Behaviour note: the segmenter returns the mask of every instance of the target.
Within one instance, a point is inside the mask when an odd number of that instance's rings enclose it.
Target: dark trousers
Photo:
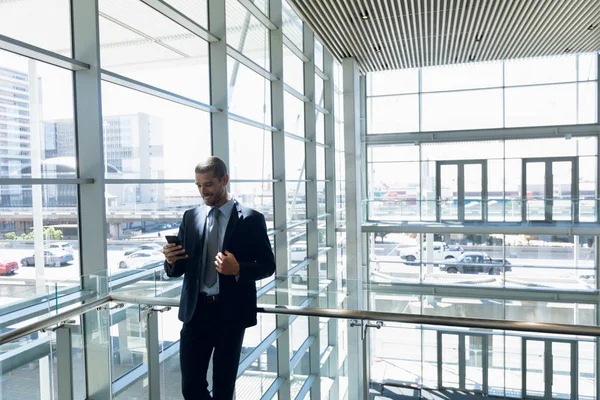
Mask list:
[[[214,350],[213,363],[213,400],[229,400],[233,398],[238,367],[245,328],[237,326],[232,326],[230,322],[223,321],[220,303],[202,304],[200,298],[193,317],[189,323],[185,323],[181,332],[180,351],[180,363],[182,379],[182,393],[185,400],[200,400],[211,399],[206,378],[210,357]]]

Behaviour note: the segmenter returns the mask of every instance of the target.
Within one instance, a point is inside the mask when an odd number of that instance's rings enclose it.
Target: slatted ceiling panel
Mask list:
[[[298,11],[337,58],[355,57],[359,63],[363,72],[441,65],[543,56],[571,53],[600,51],[600,0],[289,0],[290,4]],[[368,19],[361,18],[366,13]]]

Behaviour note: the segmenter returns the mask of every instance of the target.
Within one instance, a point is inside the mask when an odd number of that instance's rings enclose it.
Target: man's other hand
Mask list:
[[[219,252],[215,258],[216,270],[220,273],[224,275],[239,275],[240,266],[237,260],[233,254],[225,250],[224,253]]]
[[[175,244],[171,243],[163,246],[163,253],[168,263],[172,265],[179,260],[188,258],[187,254],[185,254],[185,249],[180,245]]]

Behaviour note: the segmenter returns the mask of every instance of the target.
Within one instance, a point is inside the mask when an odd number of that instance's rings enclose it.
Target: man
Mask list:
[[[225,163],[217,157],[209,157],[206,161],[197,165],[195,171],[195,182],[206,205],[187,210],[184,214],[178,233],[179,244],[164,245],[165,271],[170,278],[184,275],[178,318],[183,322],[180,345],[180,360],[183,396],[187,400],[210,399],[206,377],[210,357],[214,349],[213,368],[213,399],[232,399],[245,328],[256,325],[257,321],[256,290],[255,281],[271,276],[275,270],[274,256],[267,233],[264,216],[255,210],[245,207],[229,196],[227,189],[229,178]]]

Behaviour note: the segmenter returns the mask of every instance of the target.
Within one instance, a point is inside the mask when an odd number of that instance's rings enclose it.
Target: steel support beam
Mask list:
[[[312,259],[308,268],[308,287],[309,293],[318,292],[319,288],[319,251],[317,170],[316,127],[314,53],[314,34],[307,25],[303,24],[303,39],[305,54],[310,61],[304,62],[304,95],[309,98],[309,102],[304,103],[304,119],[305,137],[309,140],[305,142],[306,186],[306,217],[311,220],[307,225],[307,257]],[[314,338],[309,349],[310,374],[320,376],[320,320],[317,316],[308,319],[309,336]],[[315,380],[315,384],[310,387],[311,398],[317,399],[322,398],[320,380]],[[311,303],[315,307],[319,307],[319,296],[315,296]]]
[[[361,172],[360,167],[362,163],[360,136],[360,102],[359,69],[357,61],[352,58],[345,58],[343,62],[344,129],[346,185],[346,232],[347,254],[347,288],[349,295],[347,299],[347,307],[351,309],[364,309],[363,290],[362,242],[361,221]],[[348,363],[353,367],[349,369],[349,381],[348,394],[350,400],[366,398],[368,390],[368,382],[364,382],[362,371],[365,361],[362,355],[362,333],[360,329],[348,326]]]
[[[104,148],[102,124],[98,0],[71,0],[73,58],[89,65],[89,69],[74,71],[75,117],[75,124],[77,135],[76,148],[78,163],[78,177],[93,178],[94,184],[79,185],[79,225],[81,257],[81,273],[84,277],[82,281],[83,290],[89,290],[101,296],[107,294],[107,238],[104,169]],[[83,315],[83,336],[85,352],[86,393],[88,398],[102,400],[111,398],[110,352],[108,310]]]
[[[220,0],[208,0],[208,14],[209,32],[221,40],[209,43],[210,93],[211,105],[221,110],[219,113],[211,113],[211,141],[212,155],[219,157],[229,166],[229,146],[228,123],[228,80],[227,57],[226,30],[226,6],[224,1]]]
[[[273,179],[278,180],[273,185],[273,198],[274,228],[278,231],[275,235],[275,253],[277,270],[276,271],[277,276],[283,278],[278,285],[279,290],[276,291],[276,305],[290,305],[289,293],[288,264],[287,215],[287,205],[285,145],[284,126],[284,93],[283,80],[271,81],[271,125],[277,128],[278,132],[272,133],[272,155]],[[278,316],[276,318],[276,326],[283,331],[277,340],[278,379],[281,383],[277,392],[279,400],[290,400],[290,343],[289,316]],[[271,72],[276,76],[283,77],[283,35],[281,29],[273,29],[269,31],[270,37]],[[282,0],[269,0],[269,13],[271,20],[275,26],[282,27]]]

